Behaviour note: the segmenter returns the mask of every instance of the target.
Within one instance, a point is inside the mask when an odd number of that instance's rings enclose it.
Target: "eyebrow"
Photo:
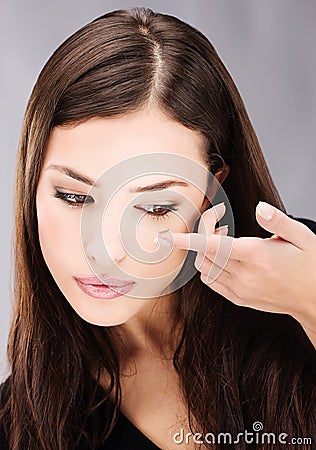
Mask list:
[[[172,180],[167,180],[165,181],[156,183],[142,187],[132,188],[129,192],[133,193],[137,193],[149,191],[156,191],[166,189],[172,186],[180,186],[189,187],[188,183],[182,181]]]
[[[145,186],[132,188],[128,191],[131,193],[139,193],[149,191],[156,191],[166,189],[172,186],[178,186],[189,187],[188,183],[178,180],[166,180],[164,181],[155,183]],[[77,172],[71,168],[63,166],[57,165],[50,165],[44,170],[56,170],[67,175],[68,176],[78,181],[91,186],[94,185],[99,187],[97,183],[96,183],[90,178],[84,175]]]
[[[44,170],[50,170],[48,169],[56,170],[67,175],[68,176],[80,182],[91,186],[93,185],[98,186],[97,183],[94,183],[94,181],[88,177],[84,175],[80,174],[74,170],[68,167],[57,165],[50,165]]]

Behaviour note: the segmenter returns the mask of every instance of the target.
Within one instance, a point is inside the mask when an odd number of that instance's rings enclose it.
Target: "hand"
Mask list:
[[[201,217],[198,233],[160,233],[158,240],[169,238],[175,247],[196,251],[195,267],[201,272],[201,280],[211,288],[237,305],[249,307],[265,311],[290,314],[299,321],[312,342],[316,348],[316,236],[307,226],[291,218],[276,208],[261,201],[256,207],[256,219],[261,227],[274,234],[271,238],[244,237],[236,238],[225,236],[228,230],[222,227],[215,232],[215,224],[225,215],[225,204],[220,204],[204,212]],[[260,205],[265,209],[270,208],[272,213],[271,218],[266,220],[259,213]]]

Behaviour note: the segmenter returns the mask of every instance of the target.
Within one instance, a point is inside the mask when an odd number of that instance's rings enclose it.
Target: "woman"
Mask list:
[[[147,254],[156,254],[159,245],[155,237],[162,228],[181,233],[192,231],[193,218],[204,213],[214,229],[213,238],[226,230],[215,230],[215,224],[226,213],[221,205],[206,211],[210,204],[218,204],[215,188],[210,198],[190,181],[186,186],[173,179],[169,185],[156,168],[156,155],[163,155],[167,163],[175,156],[212,173],[227,195],[233,214],[236,237],[271,237],[255,220],[254,212],[259,199],[285,212],[237,89],[212,46],[201,33],[176,18],[143,9],[110,12],[88,24],[69,38],[56,50],[43,69],[35,85],[26,111],[20,144],[16,177],[15,204],[15,308],[8,346],[11,375],[2,388],[1,419],[4,445],[11,449],[184,448],[246,448],[250,441],[239,435],[246,431],[256,433],[253,448],[268,449],[273,444],[259,441],[260,421],[267,432],[301,438],[312,436],[315,430],[315,349],[299,322],[289,315],[238,306],[203,282],[198,273],[175,290],[165,291],[178,274],[188,252],[176,247],[163,254],[159,261],[134,259],[118,239],[117,224],[126,224],[138,209],[144,215],[135,219],[137,239]],[[105,204],[104,233],[107,249],[101,252],[93,233],[98,214],[90,222],[85,214],[96,211],[99,180],[113,196]],[[151,205],[146,196],[133,205],[134,197],[122,190],[116,190],[116,178],[126,170],[125,161],[133,167],[127,178],[129,188],[140,193],[155,195]],[[150,155],[151,173],[143,171],[142,185],[134,183],[133,170]],[[187,199],[196,214],[178,213],[180,199]],[[178,200],[154,204],[165,188]],[[230,433],[236,443],[219,438],[219,433]],[[130,206],[133,213],[124,217],[119,214]],[[173,161],[171,172],[176,174],[180,167]],[[107,276],[106,287],[95,281]],[[301,448],[312,449],[312,442],[306,442]],[[293,448],[289,443],[281,448]]]

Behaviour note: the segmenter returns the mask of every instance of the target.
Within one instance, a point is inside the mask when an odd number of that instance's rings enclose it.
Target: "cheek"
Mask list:
[[[158,232],[164,229],[169,229],[174,232],[189,232],[188,227],[184,220],[180,217],[173,213],[171,213],[166,216],[158,219],[145,216],[141,219],[137,225],[136,230],[136,235],[137,241],[140,247],[144,250],[148,252],[154,252],[159,248],[159,244],[154,240],[157,236]]]
[[[67,211],[63,211],[58,204],[58,200],[53,198],[51,200],[48,195],[43,196],[40,192],[37,197],[37,209],[38,231],[40,244],[43,256],[48,267],[53,274],[65,268],[65,264],[67,264],[68,259],[75,261],[80,249],[80,226],[76,222],[75,218],[70,215]],[[74,216],[79,213],[73,212]]]
[[[159,231],[167,228],[175,232],[188,232],[188,228],[182,219],[178,216],[174,214],[170,214],[167,218],[158,220],[148,217],[144,217],[138,224],[136,231],[137,242],[140,247],[147,252],[153,253],[153,261],[155,260],[155,253],[159,248],[159,244],[155,240]],[[145,278],[166,276],[179,269],[182,265],[186,257],[187,253],[185,250],[174,248],[167,257],[160,261],[153,264],[142,264],[142,276]]]

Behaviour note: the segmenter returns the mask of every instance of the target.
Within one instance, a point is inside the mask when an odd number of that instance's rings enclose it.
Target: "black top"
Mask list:
[[[118,450],[122,449],[127,450],[162,450],[151,441],[121,412],[120,412],[116,423],[102,450]],[[8,394],[10,386],[10,376],[5,382],[0,385],[0,408],[4,403],[5,399]],[[294,219],[303,223],[311,229],[316,235],[316,222],[308,219],[298,218]],[[9,450],[8,444],[2,428],[0,428],[0,450]],[[289,215],[289,217],[294,218],[293,216]]]
[[[117,450],[121,449],[128,450],[162,450],[151,441],[121,412],[119,414],[118,420],[115,425],[102,450]]]
[[[117,421],[110,435],[107,440],[105,445],[97,449],[100,450],[162,450],[151,441],[120,411]],[[10,391],[10,375],[0,386],[0,409],[4,404]],[[0,450],[9,450],[8,442],[5,436],[3,428],[0,427]]]

